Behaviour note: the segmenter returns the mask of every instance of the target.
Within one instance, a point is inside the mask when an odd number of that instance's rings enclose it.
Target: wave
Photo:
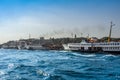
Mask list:
[[[67,51],[63,50],[58,52],[66,53],[71,51]]]
[[[42,70],[38,70],[35,72],[39,75],[46,76],[47,77],[51,75]]]
[[[111,54],[107,54],[109,55],[105,55],[100,58],[104,58],[113,57],[119,57]]]
[[[66,79],[59,75],[54,75],[44,78],[44,80],[66,80]]]
[[[8,65],[8,69],[11,69],[15,67],[16,66],[12,63],[9,63]]]
[[[55,58],[61,60],[66,60],[70,58],[66,56],[67,57],[63,56],[60,56]]]
[[[64,75],[77,78],[94,78],[94,75],[90,74],[91,73],[81,72],[70,70],[64,70],[58,69],[54,71],[56,72],[54,73]]]
[[[0,76],[7,74],[6,73],[5,71],[1,70],[0,71]]]
[[[89,67],[91,68],[88,68],[84,71],[94,71],[97,72],[95,71],[99,72],[104,71],[104,68],[100,67],[94,68]]]
[[[101,59],[97,58],[99,59],[89,59],[87,60],[94,61],[107,61],[105,59]]]
[[[82,54],[74,53],[70,53],[76,56],[88,57],[95,57],[97,55],[93,54]]]

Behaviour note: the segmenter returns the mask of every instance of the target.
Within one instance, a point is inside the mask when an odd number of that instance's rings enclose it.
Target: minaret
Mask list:
[[[29,34],[29,41],[31,38],[31,34]]]
[[[116,25],[111,22],[109,35],[108,38],[108,42],[112,41],[111,40],[111,37],[112,27]]]
[[[31,34],[29,34],[28,44],[31,45],[31,39],[30,41],[31,37]]]

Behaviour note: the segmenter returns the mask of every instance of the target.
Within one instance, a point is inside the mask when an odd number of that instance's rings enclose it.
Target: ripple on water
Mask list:
[[[76,56],[80,57],[78,56],[85,57],[95,57],[97,55],[93,54],[87,54],[83,53],[85,54],[79,53],[70,53],[75,56]]]
[[[110,54],[106,55],[103,55],[102,58],[114,57],[118,57],[118,56]]]
[[[45,77],[44,80],[68,80],[59,75],[51,75],[53,76]]]
[[[96,77],[90,73],[84,72],[81,71],[81,72],[70,70],[63,70],[57,69],[56,68],[55,73],[58,75],[66,76],[65,75],[67,76],[63,78],[67,79],[67,77],[70,77],[74,79],[75,78],[81,79],[84,78],[88,79],[91,78],[91,79]],[[72,80],[71,78],[70,80]]]
[[[120,56],[103,54],[87,54],[71,52],[61,51],[41,51],[37,50],[33,51],[23,50],[0,50],[0,79],[3,80],[120,80],[120,62]]]

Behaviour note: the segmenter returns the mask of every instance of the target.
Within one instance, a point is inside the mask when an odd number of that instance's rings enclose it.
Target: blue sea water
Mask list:
[[[59,51],[43,51],[37,50],[33,51],[25,50],[16,50],[4,49],[0,49],[0,80],[120,80],[120,57],[119,55],[105,54],[100,53],[92,54],[79,53],[75,52]]]

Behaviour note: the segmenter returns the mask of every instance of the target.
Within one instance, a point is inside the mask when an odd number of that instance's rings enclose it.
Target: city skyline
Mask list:
[[[120,9],[119,11],[120,4],[120,0],[0,0],[0,38],[1,36],[0,43],[2,43],[11,40],[17,40],[21,38],[28,38],[30,33],[31,35],[31,37],[36,38],[43,37],[47,38],[54,37],[71,37],[72,34],[77,34],[78,37],[84,36],[85,38],[88,34],[92,37],[97,37],[99,38],[103,37],[108,36],[110,27],[110,23],[112,20],[115,25],[113,28],[112,33],[112,37],[120,37],[119,35],[120,29]]]

